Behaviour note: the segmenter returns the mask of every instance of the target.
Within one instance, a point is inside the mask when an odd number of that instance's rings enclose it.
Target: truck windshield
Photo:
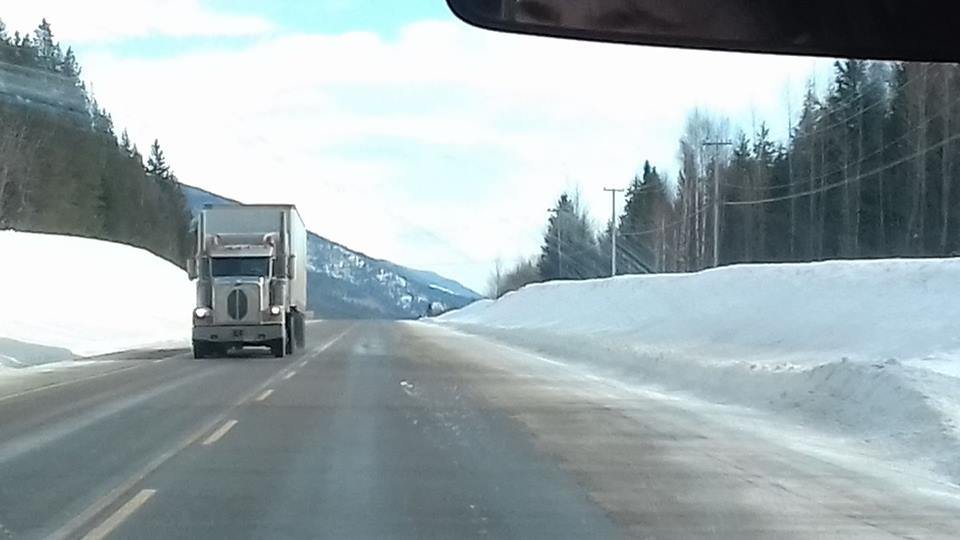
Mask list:
[[[230,257],[228,258],[212,258],[211,263],[211,273],[213,277],[247,276],[256,277],[267,277],[269,273],[269,259],[265,257]]]

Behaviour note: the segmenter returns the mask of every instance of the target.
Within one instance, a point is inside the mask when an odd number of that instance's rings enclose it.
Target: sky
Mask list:
[[[452,16],[443,0],[318,0],[299,2],[239,0],[33,0],[2,8],[0,16],[11,29],[30,30],[45,16],[61,44],[74,46],[90,89],[142,150],[158,138],[179,180],[248,203],[295,202],[312,231],[372,256],[439,273],[482,292],[496,260],[510,262],[539,252],[548,210],[562,191],[579,190],[598,226],[610,218],[610,199],[603,187],[626,187],[646,159],[671,178],[676,176],[678,142],[686,115],[699,106],[748,131],[762,120],[781,138],[811,75],[824,80],[830,64],[825,60],[590,43],[489,32],[471,27]]]

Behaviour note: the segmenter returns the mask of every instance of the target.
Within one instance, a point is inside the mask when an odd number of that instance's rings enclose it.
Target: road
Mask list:
[[[185,352],[141,351],[78,367],[16,378],[0,385],[0,538],[577,538],[774,538],[847,537],[869,538],[951,538],[960,530],[960,498],[952,486],[938,485],[878,466],[851,467],[795,444],[767,438],[738,423],[667,398],[567,369],[482,340],[423,324],[380,322],[322,322],[308,326],[309,349],[283,360],[252,352],[225,359],[193,360]]]

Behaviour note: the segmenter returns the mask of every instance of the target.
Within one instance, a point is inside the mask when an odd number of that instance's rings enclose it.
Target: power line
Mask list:
[[[898,137],[864,156],[857,161],[835,168],[828,172],[804,179],[775,186],[760,186],[753,188],[727,183],[727,187],[733,187],[740,190],[771,191],[802,185],[807,185],[812,182],[826,179],[836,174],[843,172],[844,167],[855,166],[861,166],[892,147],[906,140],[916,131],[933,123],[937,118],[950,113],[953,108],[960,103],[960,94],[953,101],[936,113],[930,116],[904,132]],[[732,201],[724,204],[728,205],[749,204],[753,201]]]
[[[858,116],[862,116],[866,112],[889,102],[888,98],[880,95],[880,99],[864,108],[860,109],[855,113],[841,120],[825,126],[819,127],[810,132],[796,135],[793,140],[810,137],[822,131],[828,131],[847,124]],[[892,86],[887,92],[894,94],[903,90],[919,80],[915,78],[910,78],[904,83]],[[841,107],[830,112],[835,113],[849,109],[856,105],[855,101],[844,103]],[[862,99],[862,90],[858,90],[856,97]],[[944,70],[942,78],[946,78],[947,74]]]
[[[831,190],[849,183],[852,183],[874,175],[916,158],[928,152],[942,147],[956,140],[960,139],[960,133],[957,133],[935,144],[929,146],[912,154],[903,157],[893,162],[853,177],[837,182],[802,192],[784,196],[748,201],[727,202],[726,205],[733,206],[764,204],[803,197]]]
[[[860,110],[855,114],[837,122],[823,126],[816,126],[813,130],[796,136],[788,137],[788,142],[812,137],[821,133],[830,131],[839,126],[844,125],[876,106],[887,103],[891,100],[882,96],[880,100]],[[727,183],[725,187],[746,191],[772,191],[790,188],[795,186],[809,184],[811,180],[818,180],[842,171],[837,169],[831,172],[812,179],[806,179],[774,186],[761,186],[751,187]],[[912,132],[917,130],[922,126],[932,122],[936,118],[942,115],[944,111],[941,112],[925,120],[921,123],[907,131],[891,143],[896,143],[902,141]],[[893,93],[901,91],[918,80],[917,78],[910,78],[904,83],[893,87],[888,92]],[[891,145],[886,146],[870,154],[868,158],[874,156]],[[851,107],[855,103],[847,103],[838,110],[844,110]],[[860,161],[848,165],[861,165],[869,159],[865,158]],[[960,98],[946,107],[948,109],[956,105]],[[789,146],[781,146],[788,154],[791,150]],[[821,110],[819,116],[824,117],[830,116]],[[943,70],[941,78],[946,79],[947,72]],[[834,114],[837,111],[829,111]]]
[[[629,236],[640,236],[654,233],[672,228],[681,224],[685,221],[698,216],[703,213],[707,212],[711,207],[704,207],[694,211],[685,218],[681,218],[677,219],[658,227],[644,230],[637,231],[621,232],[620,237]]]
[[[908,162],[926,153],[940,148],[960,139],[960,133],[958,133],[894,161],[861,173],[854,177],[797,193],[748,201],[731,201],[723,204],[727,206],[736,206],[764,204],[794,199],[832,190],[847,184],[862,180]],[[945,114],[949,114],[960,100],[960,96],[935,114],[926,118],[915,126],[913,126],[895,140],[887,142],[881,147],[851,165],[862,165],[873,159],[878,155],[908,139],[912,134]],[[658,233],[664,234],[707,211],[711,207],[702,207],[684,218],[680,218],[653,228],[637,231],[621,232],[620,236],[640,236]],[[840,173],[844,170],[840,167],[812,178],[777,186],[765,186],[759,189],[769,190],[783,189],[826,179],[835,174]],[[900,90],[918,79],[911,79],[906,83],[899,86]],[[816,133],[834,127],[829,125],[825,128],[817,129]],[[746,189],[742,186],[732,186],[739,189]]]

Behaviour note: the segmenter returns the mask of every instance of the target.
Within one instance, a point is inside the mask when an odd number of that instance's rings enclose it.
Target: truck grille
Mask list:
[[[241,289],[235,289],[230,292],[227,298],[227,312],[230,317],[237,320],[241,320],[246,316],[248,309],[248,303],[246,295]]]

